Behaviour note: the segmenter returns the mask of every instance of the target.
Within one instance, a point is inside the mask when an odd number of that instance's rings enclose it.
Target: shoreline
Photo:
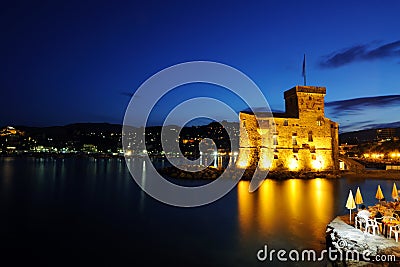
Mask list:
[[[378,179],[382,178],[383,179],[394,179],[392,180],[399,179],[400,181],[400,171],[396,171],[378,170],[363,170],[365,171],[357,172],[343,171],[341,177],[342,178],[367,178]]]
[[[173,167],[169,167],[161,168],[157,170],[160,174],[166,177],[181,179],[185,179],[192,180],[190,179],[203,180],[211,180],[219,178],[223,173],[227,173],[230,178],[234,179],[238,179],[248,181],[252,179],[256,169],[239,169],[233,168],[229,169],[221,168],[210,167],[204,168],[204,166],[181,166],[182,168]],[[266,172],[265,170],[264,178],[267,178],[275,180],[300,179],[304,179],[325,178],[336,179],[341,177],[338,171],[328,171],[310,172],[301,171],[297,172],[293,171],[272,171]]]
[[[322,171],[316,172],[308,171],[310,172],[301,171],[303,172],[285,171],[271,171],[266,175],[265,179],[279,180],[296,179],[304,179],[302,180],[319,178],[334,179],[348,178],[349,179],[385,179],[400,180],[400,171],[372,170],[365,170],[361,172],[341,171]],[[203,180],[217,179],[226,170],[224,169],[212,168],[210,167],[196,173],[182,170],[175,167],[167,167],[158,170],[161,174],[171,178],[183,179],[192,180],[190,179]],[[251,180],[254,173],[254,169],[246,169],[240,180]],[[234,171],[230,171],[230,174],[233,178],[237,178]]]
[[[278,180],[295,179],[310,179],[319,178],[338,179],[342,178],[357,179],[362,179],[366,178],[375,179],[383,179],[400,180],[400,171],[392,170],[361,170],[356,172],[350,171],[337,170],[335,171],[269,171],[265,178],[268,179]],[[190,179],[203,180],[217,179],[226,169],[224,168],[215,168],[209,166],[204,170],[197,173],[184,171],[174,167],[168,167],[156,169],[162,174],[172,178],[192,180]],[[0,155],[0,158],[13,157],[20,158],[24,157],[41,158],[63,159],[72,158],[78,159],[81,158],[99,158],[110,159],[115,158],[124,159],[124,157],[119,155],[113,155],[102,153],[84,154],[86,153],[57,154],[47,153],[34,153],[30,154],[10,155]],[[254,173],[254,169],[246,169],[240,180],[251,180]],[[231,175],[235,178],[235,172],[231,170]]]

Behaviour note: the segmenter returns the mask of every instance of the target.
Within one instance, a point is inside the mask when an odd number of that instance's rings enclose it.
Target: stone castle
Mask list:
[[[338,149],[338,124],[325,117],[324,110],[324,97],[326,93],[326,87],[306,86],[296,86],[284,92],[285,104],[285,113],[249,112],[240,112],[240,140],[239,157],[235,165],[240,168],[254,167],[258,165],[261,169],[278,170],[303,171],[314,171],[339,170]]]

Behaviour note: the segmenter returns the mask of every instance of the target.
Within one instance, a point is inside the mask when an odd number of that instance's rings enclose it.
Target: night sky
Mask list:
[[[10,1],[0,9],[1,40],[0,45],[1,70],[0,75],[0,125],[27,125],[38,126],[61,125],[78,122],[100,122],[121,123],[130,97],[143,82],[158,71],[178,63],[196,60],[206,60],[219,62],[235,67],[250,77],[262,90],[273,110],[284,110],[283,91],[303,82],[302,73],[303,54],[306,53],[307,85],[327,86],[327,117],[339,122],[342,131],[347,131],[383,125],[396,125],[400,120],[400,38],[399,1],[328,1],[263,1],[248,3],[236,1],[215,1],[128,1],[124,2],[84,1]],[[246,108],[238,101],[233,100],[223,92],[203,84],[183,86],[176,93],[165,97],[158,107],[166,112],[180,99],[189,99],[195,96],[213,96],[228,103],[237,111]],[[160,119],[154,116],[151,123],[158,124]]]

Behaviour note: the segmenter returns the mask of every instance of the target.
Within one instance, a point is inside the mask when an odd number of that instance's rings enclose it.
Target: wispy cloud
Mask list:
[[[322,57],[323,59],[319,62],[320,67],[327,68],[335,68],[358,61],[366,61],[379,59],[384,58],[396,57],[400,57],[400,40],[393,42],[384,44],[378,47],[370,47],[373,45],[371,44],[356,45],[345,49],[338,50],[328,55]]]
[[[368,97],[358,98],[328,102],[325,105],[330,108],[333,112],[337,114],[341,114],[341,115],[364,110],[369,107],[370,108],[381,108],[400,104],[400,95],[385,95],[387,96],[382,96]]]
[[[357,98],[330,102],[325,103],[326,109],[326,116],[340,123],[340,132],[346,132],[366,129],[377,128],[394,127],[399,124],[400,118],[399,113],[400,115],[400,95],[388,95],[382,96]]]
[[[361,129],[362,130],[367,129],[384,128],[395,128],[400,127],[400,121],[396,121],[398,122],[386,123],[376,123],[364,125]]]

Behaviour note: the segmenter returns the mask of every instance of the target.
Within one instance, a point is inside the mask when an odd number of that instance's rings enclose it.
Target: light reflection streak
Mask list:
[[[325,228],[320,226],[325,225],[334,218],[334,203],[335,199],[333,186],[330,180],[317,178],[308,180],[296,179],[291,179],[283,181],[278,181],[267,179],[259,189],[253,193],[248,192],[248,182],[242,181],[238,184],[238,222],[241,239],[250,241],[251,237],[247,234],[254,232],[254,226],[261,239],[263,236],[266,242],[270,238],[279,238],[281,235],[283,240],[297,240],[307,239],[311,234],[322,242],[324,238]]]

